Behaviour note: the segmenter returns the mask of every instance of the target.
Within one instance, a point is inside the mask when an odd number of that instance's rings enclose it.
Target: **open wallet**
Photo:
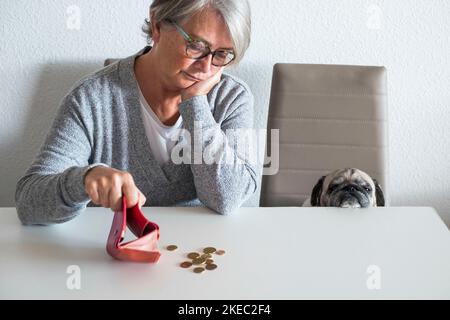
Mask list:
[[[156,263],[159,259],[161,254],[158,250],[158,241],[160,236],[158,225],[146,219],[138,205],[131,208],[126,208],[126,199],[124,195],[122,198],[122,210],[115,212],[106,247],[108,254],[117,259],[126,261],[147,262]],[[137,239],[124,243],[123,242],[127,226],[137,238]]]

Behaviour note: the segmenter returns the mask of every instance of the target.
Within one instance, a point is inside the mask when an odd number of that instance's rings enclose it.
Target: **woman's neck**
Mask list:
[[[181,96],[180,92],[171,91],[164,88],[159,72],[159,71],[154,62],[154,58],[150,52],[140,56],[136,59],[134,67],[135,75],[141,91],[148,104],[164,125],[170,126],[175,124],[180,115],[178,110],[178,106],[181,101]]]

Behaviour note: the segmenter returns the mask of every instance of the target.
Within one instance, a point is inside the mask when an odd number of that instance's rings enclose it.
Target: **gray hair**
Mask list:
[[[217,11],[222,17],[230,33],[233,42],[235,53],[235,59],[232,64],[237,64],[243,57],[250,44],[251,36],[251,16],[250,7],[247,0],[154,0],[150,7],[150,19],[146,19],[142,31],[146,34],[148,43],[153,44],[152,36],[151,19],[153,18],[158,23],[168,19],[181,23],[187,20],[197,13],[207,8],[211,8]]]

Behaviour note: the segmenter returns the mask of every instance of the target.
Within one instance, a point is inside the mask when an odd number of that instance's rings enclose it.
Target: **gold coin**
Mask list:
[[[214,262],[214,260],[212,259],[207,259],[206,262],[207,266],[209,264],[213,264]]]
[[[201,258],[208,259],[212,258],[212,255],[210,254],[204,254],[200,256]]]
[[[191,259],[194,259],[200,256],[200,254],[196,252],[192,252],[188,254],[187,257]]]
[[[201,273],[205,271],[205,269],[201,267],[197,267],[192,270],[196,273]]]
[[[225,251],[223,250],[217,250],[215,253],[218,255],[224,255],[225,253]]]
[[[208,270],[213,270],[217,268],[217,265],[212,263],[211,264],[207,264],[205,268]]]
[[[183,268],[188,268],[192,266],[192,262],[188,261],[184,261],[186,262],[183,262],[179,265]]]
[[[166,249],[170,251],[173,251],[177,249],[178,247],[175,245],[168,245]]]
[[[210,254],[216,252],[216,249],[213,247],[208,247],[206,248],[202,251],[206,254]]]
[[[204,258],[199,257],[194,259],[192,260],[194,261],[192,261],[194,265],[198,265],[202,264],[207,260]]]

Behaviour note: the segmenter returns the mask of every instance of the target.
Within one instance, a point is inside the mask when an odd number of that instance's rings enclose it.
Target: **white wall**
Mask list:
[[[233,71],[250,85],[256,97],[256,120],[260,128],[265,128],[270,87],[272,66],[277,62],[377,65],[384,65],[388,69],[391,196],[392,205],[434,206],[450,227],[450,138],[448,105],[450,101],[450,0],[399,0],[395,1],[333,0],[251,0],[253,15],[253,41],[246,57],[239,68]],[[105,57],[128,57],[146,44],[139,30],[147,13],[150,0],[70,0],[0,0],[0,124],[0,206],[14,206],[13,198],[16,181],[29,164],[44,138],[60,99],[77,78],[102,66]],[[76,24],[77,9],[80,15],[80,29]],[[249,202],[256,204],[256,198]]]

